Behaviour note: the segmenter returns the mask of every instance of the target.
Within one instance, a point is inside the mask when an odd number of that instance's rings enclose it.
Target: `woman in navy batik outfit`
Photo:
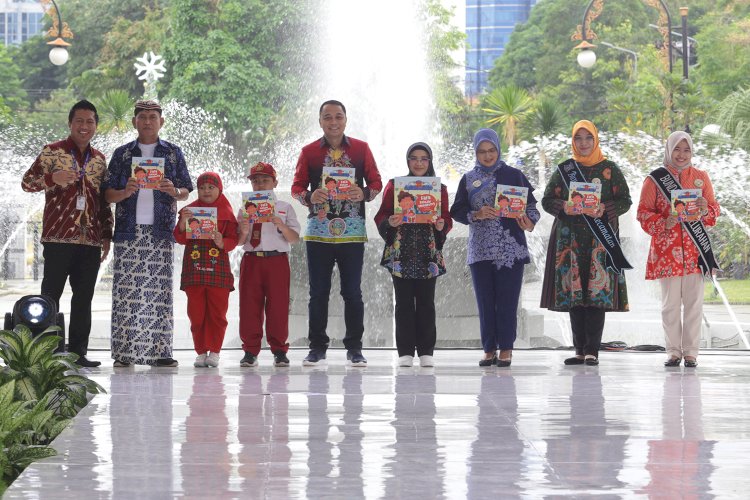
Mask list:
[[[497,133],[490,129],[481,129],[475,134],[473,142],[477,160],[473,169],[462,176],[450,214],[453,219],[469,226],[469,236],[467,262],[470,268],[478,306],[481,338],[485,354],[479,366],[510,366],[517,325],[517,310],[522,281],[524,265],[530,262],[524,231],[532,231],[540,216],[533,193],[534,189],[521,171],[509,166],[500,159],[500,145]],[[499,217],[495,205],[498,184],[529,188],[525,215],[516,219]]]

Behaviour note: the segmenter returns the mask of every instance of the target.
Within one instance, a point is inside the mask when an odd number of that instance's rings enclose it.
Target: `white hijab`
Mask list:
[[[686,140],[692,153],[694,152],[692,138],[687,132],[681,131],[675,131],[668,138],[666,144],[664,158],[664,166],[672,166],[675,168],[672,162],[672,154],[675,148],[681,141]]]

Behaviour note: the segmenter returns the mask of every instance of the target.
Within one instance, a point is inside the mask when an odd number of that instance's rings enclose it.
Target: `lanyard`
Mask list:
[[[79,190],[78,188],[79,193],[82,193],[84,189],[84,184],[85,170],[87,165],[90,160],[90,149],[86,152],[86,156],[82,165],[78,172],[79,176]],[[75,152],[74,150],[71,150],[71,155],[73,163],[73,167],[78,168]]]

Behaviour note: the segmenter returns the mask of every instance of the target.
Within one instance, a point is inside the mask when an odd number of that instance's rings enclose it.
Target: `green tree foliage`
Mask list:
[[[11,110],[16,110],[27,105],[26,98],[26,94],[22,87],[20,76],[20,69],[13,61],[4,46],[0,45],[0,121],[3,116],[9,117]]]
[[[440,0],[425,0],[421,6],[423,21],[426,25],[428,67],[431,71],[432,90],[437,109],[440,132],[444,141],[450,144],[467,142],[471,140],[473,110],[465,100],[457,84],[456,74],[464,69],[455,63],[451,54],[465,46],[465,34],[451,24],[455,9],[446,8]]]
[[[226,0],[219,2],[208,2],[201,0],[173,0],[170,5],[171,30],[164,44],[164,51],[170,70],[165,82],[168,96],[203,108],[224,118],[232,140],[261,141],[274,114],[280,110],[284,101],[298,95],[299,77],[305,69],[290,65],[299,58],[291,55],[292,49],[304,53],[304,46],[294,44],[306,31],[301,23],[303,6],[295,2],[283,0]]]
[[[728,135],[728,140],[732,146],[741,148],[746,151],[750,151],[750,88],[745,88],[737,91],[731,94],[720,103],[718,119],[721,129],[721,133]]]
[[[97,109],[100,119],[98,130],[104,133],[114,130],[125,131],[131,129],[131,118],[134,106],[134,102],[125,90],[109,90],[98,101],[98,105]]]

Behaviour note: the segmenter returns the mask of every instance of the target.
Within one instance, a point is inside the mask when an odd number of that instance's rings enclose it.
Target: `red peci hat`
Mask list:
[[[250,179],[254,176],[259,175],[267,175],[271,176],[276,181],[276,172],[274,168],[271,164],[263,162],[259,162],[250,168],[250,174],[246,177]]]

